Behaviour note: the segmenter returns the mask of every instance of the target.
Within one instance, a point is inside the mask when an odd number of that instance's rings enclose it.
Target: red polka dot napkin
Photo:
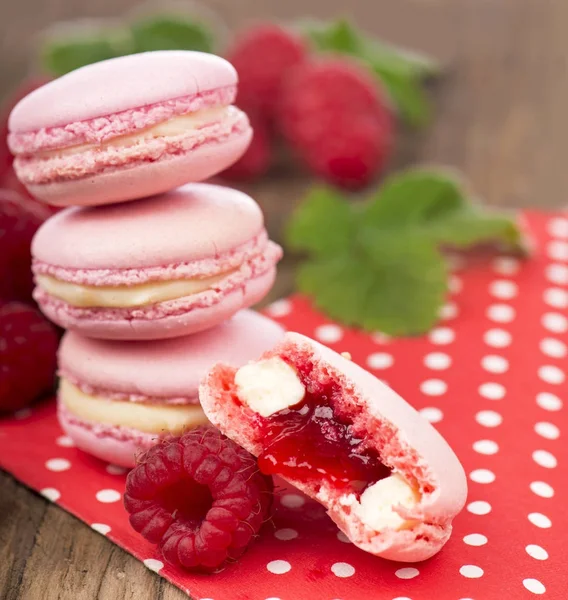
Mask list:
[[[564,546],[568,524],[566,509],[568,449],[568,380],[568,217],[530,213],[526,217],[537,246],[535,256],[525,263],[505,256],[456,270],[451,280],[451,296],[442,311],[440,324],[423,338],[393,340],[381,334],[370,335],[340,327],[314,311],[306,300],[296,297],[273,304],[266,312],[287,327],[315,338],[339,351],[349,351],[355,360],[392,386],[441,431],[462,460],[470,483],[466,509],[456,518],[452,539],[437,557],[420,564],[395,564],[371,556],[353,547],[326,516],[322,507],[289,488],[280,485],[274,518],[241,561],[214,576],[186,575],[162,563],[152,547],[130,529],[121,501],[125,477],[123,470],[80,453],[58,428],[52,401],[0,421],[0,445],[9,451],[0,452],[0,466],[122,547],[197,600],[523,600],[537,596],[557,600],[568,599],[568,577]]]

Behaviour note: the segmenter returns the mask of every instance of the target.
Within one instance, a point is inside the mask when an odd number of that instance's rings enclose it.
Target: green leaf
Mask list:
[[[135,22],[131,25],[131,30],[136,52],[160,50],[193,50],[212,53],[214,45],[212,33],[203,24],[181,15],[159,15],[150,18],[146,18]]]
[[[410,169],[394,175],[385,180],[382,186],[370,200],[365,211],[365,218],[374,225],[382,228],[403,227],[422,227],[434,220],[462,208],[466,202],[462,184],[458,178],[440,170]]]
[[[431,108],[421,84],[423,79],[438,73],[439,68],[436,62],[429,58],[391,45],[365,35],[359,31],[345,19],[328,24],[308,24],[303,28],[315,48],[321,52],[332,52],[349,55],[357,58],[367,65],[380,80],[402,118],[404,122],[414,127],[420,127],[428,123],[431,117]]]
[[[303,202],[294,213],[287,227],[286,236],[289,248],[299,251],[307,251],[317,255],[337,254],[347,251],[350,246],[356,230],[356,221],[353,207],[343,199],[340,193],[332,188],[316,187],[311,190]]]
[[[41,58],[44,69],[54,76],[59,76],[84,66],[126,54],[132,53],[132,41],[128,32],[118,29],[110,30],[84,31],[79,30],[69,32],[67,36],[48,39],[41,50]]]
[[[411,335],[426,332],[436,321],[439,307],[443,302],[447,284],[447,273],[445,263],[437,250],[429,243],[390,236],[370,235],[360,240],[356,251],[340,256],[308,262],[301,267],[298,276],[298,286],[301,291],[313,297],[315,305],[331,317],[347,325],[360,327],[370,331],[379,330],[391,335]]]

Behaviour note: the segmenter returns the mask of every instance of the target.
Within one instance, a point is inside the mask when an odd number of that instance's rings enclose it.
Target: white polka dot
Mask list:
[[[423,382],[420,386],[422,392],[427,395],[434,396],[438,396],[444,394],[447,390],[447,385],[444,381],[437,379],[430,379]]]
[[[266,312],[271,316],[277,318],[287,316],[292,310],[292,304],[290,300],[286,299],[281,299],[274,302],[267,307]]]
[[[448,320],[453,319],[458,315],[458,308],[456,304],[452,302],[449,302],[442,306],[439,311],[439,317],[444,320]]]
[[[527,578],[523,580],[523,585],[526,589],[534,594],[538,595],[542,595],[546,592],[546,588],[539,580],[532,578]]]
[[[487,317],[494,322],[505,323],[511,322],[515,317],[515,310],[511,306],[504,304],[492,304],[487,310]]]
[[[477,515],[485,515],[491,512],[492,507],[488,502],[484,501],[473,501],[467,505],[467,510],[471,513]]]
[[[164,563],[162,561],[150,558],[148,559],[143,560],[143,564],[149,569],[157,573],[164,567]]]
[[[541,513],[530,513],[528,516],[528,520],[534,525],[540,528],[549,528],[552,526],[552,522],[548,517]]]
[[[391,336],[385,333],[378,331],[371,334],[372,341],[378,344],[386,344],[390,342],[391,338]]]
[[[65,436],[60,436],[56,439],[56,443],[58,446],[70,448],[70,447],[74,447],[74,443],[72,439],[68,436],[63,435]]]
[[[474,546],[480,546],[485,545],[488,541],[487,537],[481,534],[475,533],[464,536],[463,540],[467,545]]]
[[[341,531],[337,532],[337,539],[342,542],[345,543],[351,543],[348,537]]]
[[[401,568],[395,571],[395,575],[400,579],[411,579],[416,577],[419,575],[419,571],[417,568],[409,567],[404,567],[406,568]]]
[[[405,597],[400,596],[392,599],[395,600],[411,600],[411,598],[405,596]]]
[[[514,282],[506,280],[496,280],[490,284],[489,289],[490,294],[499,299],[506,300],[512,299],[517,295],[518,289],[517,285]]]
[[[284,541],[292,540],[298,537],[298,533],[296,530],[289,528],[283,528],[283,529],[276,530],[274,534],[277,539]]]
[[[568,317],[562,314],[558,313],[547,313],[543,315],[541,322],[544,328],[554,333],[565,333],[568,329]]]
[[[424,358],[424,362],[425,366],[431,369],[436,370],[443,370],[448,368],[451,364],[451,358],[447,354],[438,352],[432,352],[434,353],[427,354]]]
[[[558,385],[563,383],[565,379],[565,375],[563,371],[559,368],[553,365],[546,365],[539,368],[538,373],[539,377],[544,381],[551,384]]]
[[[482,577],[484,573],[483,569],[478,566],[474,565],[463,565],[459,570],[461,575],[467,578],[478,578]]]
[[[568,219],[561,217],[557,217],[549,221],[548,228],[548,232],[552,237],[556,237],[564,239],[568,239]]]
[[[550,498],[554,496],[554,489],[548,483],[540,481],[532,481],[529,486],[532,492],[538,496],[544,498]]]
[[[355,572],[355,568],[351,565],[347,563],[343,562],[338,562],[331,565],[331,570],[337,577],[344,578],[351,577]]]
[[[504,386],[500,384],[493,382],[489,382],[481,385],[478,390],[481,396],[487,399],[493,400],[497,400],[501,399],[505,396],[506,390]]]
[[[559,288],[549,288],[544,291],[543,298],[545,303],[552,307],[561,309],[568,308],[568,290],[564,290]]]
[[[516,274],[519,269],[519,261],[511,257],[499,257],[493,260],[492,266],[494,271],[499,274],[507,276]]]
[[[290,571],[291,567],[290,563],[284,560],[275,560],[267,563],[267,570],[272,573],[277,575],[286,573]]]
[[[117,491],[112,489],[104,489],[96,492],[96,498],[99,502],[106,503],[111,503],[119,501],[122,495]]]
[[[492,455],[497,453],[499,449],[498,445],[495,441],[491,440],[479,440],[473,443],[473,449],[477,452],[484,455]]]
[[[496,355],[487,355],[482,358],[481,364],[483,369],[491,373],[500,374],[505,372],[509,369],[509,364],[507,360],[503,357]]]
[[[448,287],[449,291],[453,294],[458,294],[463,288],[463,282],[461,278],[455,275],[452,275],[449,280]]]
[[[61,494],[57,489],[53,488],[43,488],[40,492],[41,495],[52,502],[56,502],[61,496]]]
[[[266,600],[281,600],[280,598],[276,597],[270,597],[268,598],[264,599]],[[207,600],[211,600],[213,599],[209,599]]]
[[[478,412],[475,417],[476,420],[480,425],[491,428],[499,426],[502,422],[502,416],[498,412],[490,410],[484,410]]]
[[[537,560],[544,560],[548,559],[548,553],[545,549],[538,545],[531,544],[524,547],[528,555]]]
[[[550,265],[546,269],[546,276],[549,281],[554,284],[559,285],[568,285],[568,266],[559,263],[555,263]]]
[[[337,325],[331,324],[326,325],[322,325],[316,328],[315,332],[315,336],[320,342],[325,343],[335,343],[341,340],[343,336],[343,330]]]
[[[471,472],[469,476],[472,481],[483,484],[488,484],[494,482],[496,477],[494,473],[487,469],[476,469]]]
[[[67,470],[71,468],[71,464],[69,460],[61,458],[53,458],[46,461],[45,466],[48,470],[55,472],[61,472]]]
[[[546,338],[540,341],[540,348],[542,353],[553,358],[564,358],[568,353],[567,347],[565,343],[559,340],[552,338]]]
[[[428,336],[431,343],[438,345],[445,345],[453,342],[455,338],[455,334],[454,330],[448,327],[439,327],[432,330]]]
[[[537,450],[532,453],[532,457],[535,462],[540,466],[547,468],[555,468],[557,465],[557,460],[555,456],[549,452],[545,450]]]
[[[560,261],[568,261],[568,242],[557,240],[553,240],[548,244],[547,249],[548,256],[553,260]]]
[[[534,430],[537,434],[547,439],[556,439],[560,436],[560,432],[559,428],[555,425],[551,423],[547,422],[539,422],[535,424]]]
[[[105,524],[99,523],[91,523],[91,528],[101,534],[104,535],[108,534],[111,530],[111,527]]]
[[[378,353],[374,353],[369,355],[366,362],[368,367],[372,369],[384,369],[388,368],[393,365],[394,360],[391,354],[380,352]]]
[[[297,494],[289,493],[283,495],[280,500],[282,505],[288,508],[297,508],[302,507],[305,503],[305,498]]]
[[[23,420],[31,416],[32,412],[31,409],[27,408],[23,408],[19,410],[18,410],[13,413],[13,417],[18,420]]]
[[[110,464],[106,466],[106,470],[108,474],[115,475],[120,475],[125,473],[129,470],[126,468],[121,466]]]
[[[431,423],[436,423],[440,422],[443,418],[443,412],[439,408],[433,407],[425,407],[419,411],[422,416]]]
[[[547,392],[542,392],[537,395],[536,400],[537,405],[541,408],[548,411],[555,412],[561,410],[563,406],[562,400],[555,395],[551,393]]]
[[[502,329],[492,329],[485,332],[484,336],[484,340],[487,345],[498,348],[508,347],[511,343],[512,337],[510,333]]]

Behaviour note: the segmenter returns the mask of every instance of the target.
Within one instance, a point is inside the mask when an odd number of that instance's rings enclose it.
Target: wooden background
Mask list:
[[[384,38],[433,54],[447,65],[447,75],[432,93],[438,113],[434,125],[422,134],[403,134],[393,166],[416,162],[452,165],[466,173],[479,196],[492,205],[511,206],[566,207],[568,130],[568,34],[568,2],[564,0],[348,0],[213,0],[203,4],[217,13],[229,31],[252,18],[292,19],[305,16],[332,17],[344,14],[347,5],[353,19]],[[0,599],[37,600],[179,600],[185,596],[91,529],[16,483],[11,477],[0,472]],[[39,30],[55,21],[80,17],[117,16],[139,4],[133,0],[0,0],[0,95],[18,80],[30,65]],[[269,179],[246,187],[263,207],[272,236],[279,240],[282,223],[310,181],[297,171],[281,169]],[[284,261],[272,298],[288,293],[292,284],[292,260]]]

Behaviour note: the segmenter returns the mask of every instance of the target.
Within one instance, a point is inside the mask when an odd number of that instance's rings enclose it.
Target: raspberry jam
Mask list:
[[[390,469],[381,463],[377,453],[370,449],[361,449],[361,440],[354,436],[350,423],[336,416],[328,401],[341,393],[339,387],[331,383],[319,388],[317,394],[307,391],[302,401],[298,404],[260,421],[264,449],[258,459],[259,469],[266,474],[277,474],[304,482],[324,478],[342,489],[360,493],[370,484],[387,477],[391,474]]]

